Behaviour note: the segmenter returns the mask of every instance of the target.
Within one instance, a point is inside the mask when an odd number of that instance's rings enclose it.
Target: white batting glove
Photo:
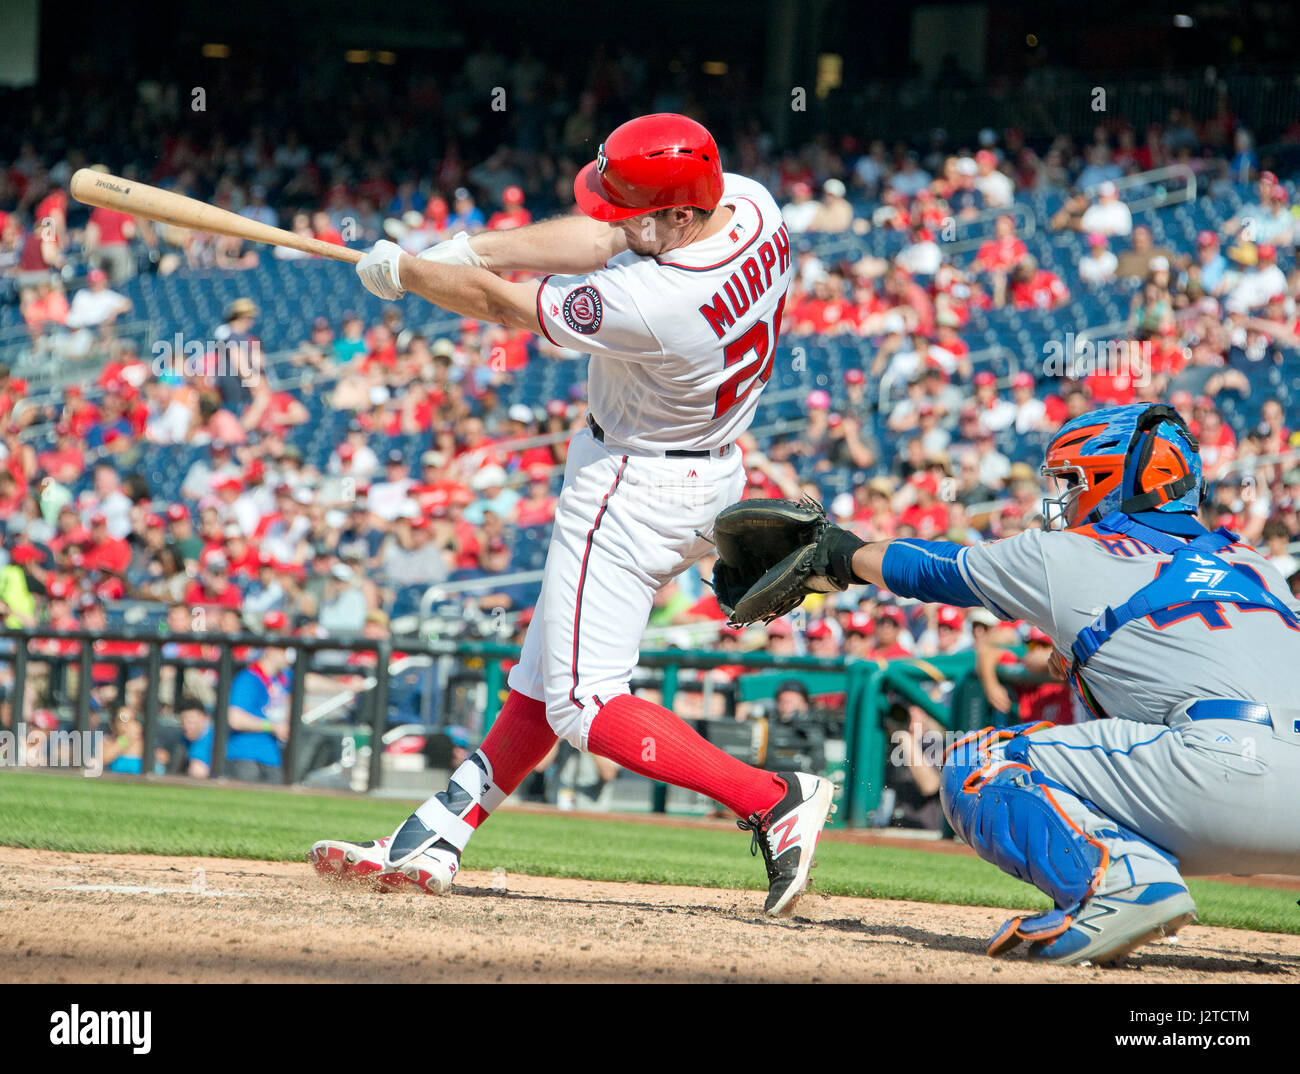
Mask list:
[[[485,269],[485,262],[472,248],[467,231],[460,231],[450,239],[438,243],[421,252],[418,257],[423,260],[446,264],[471,266]]]
[[[356,271],[363,285],[371,293],[384,300],[395,301],[403,297],[406,293],[400,282],[399,273],[399,259],[403,252],[400,246],[392,241],[381,240],[355,265]]]

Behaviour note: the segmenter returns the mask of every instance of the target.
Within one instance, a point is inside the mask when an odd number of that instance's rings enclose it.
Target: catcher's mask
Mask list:
[[[1116,511],[1131,514],[1145,511],[1194,513],[1205,495],[1198,444],[1182,418],[1173,408],[1162,404],[1133,404],[1106,408],[1075,418],[1062,427],[1049,446],[1041,472],[1055,495],[1043,499],[1044,528],[1049,530],[1093,523]]]

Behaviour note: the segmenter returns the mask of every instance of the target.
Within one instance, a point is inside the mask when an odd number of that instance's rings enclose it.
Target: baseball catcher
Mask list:
[[[1183,875],[1300,872],[1300,609],[1275,567],[1225,529],[1209,532],[1197,518],[1204,490],[1197,442],[1176,411],[1158,403],[1105,408],[1066,423],[1051,442],[1042,471],[1057,493],[1044,501],[1044,528],[975,547],[905,538],[866,544],[827,521],[815,504],[749,500],[721,512],[714,532],[723,562],[715,578],[720,602],[737,623],[771,618],[795,607],[807,593],[872,582],[902,596],[963,606],[981,605],[1003,620],[1023,619],[1050,635],[1070,683],[1097,720],[1059,728],[1047,723],[974,732],[948,748],[942,777],[941,802],[952,827],[983,857],[1052,897],[1054,910],[1008,920],[987,945],[994,957],[1028,941],[1032,957],[1056,963],[1108,962],[1192,920],[1195,908]]]

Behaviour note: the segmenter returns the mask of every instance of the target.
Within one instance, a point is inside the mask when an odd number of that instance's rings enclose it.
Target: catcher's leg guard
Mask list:
[[[950,749],[942,775],[941,798],[944,811],[955,831],[984,858],[1050,895],[1061,908],[1077,904],[1096,888],[1110,860],[1105,845],[1083,833],[1054,799],[1050,790],[1036,781],[1029,765],[1012,757],[1005,744],[1041,725],[1020,731],[986,729],[960,740]]]
[[[1083,929],[1082,918],[1104,917],[1107,907],[1093,906],[1103,895],[1125,910],[1125,923],[1145,929],[1146,897],[1141,891],[1185,890],[1174,858],[1029,764],[1030,735],[1053,727],[1043,723],[1013,730],[984,729],[957,742],[948,753],[941,783],[941,802],[952,826],[984,858],[1051,896],[1056,908],[1044,914],[1009,919],[988,943],[989,955],[1001,955],[1023,941],[1033,942],[1036,956],[1065,961],[1060,955],[1068,945],[1071,954],[1092,958],[1113,944],[1129,939],[1128,935],[1090,938],[1094,928]],[[1050,749],[1053,744],[1046,737],[1041,745]]]

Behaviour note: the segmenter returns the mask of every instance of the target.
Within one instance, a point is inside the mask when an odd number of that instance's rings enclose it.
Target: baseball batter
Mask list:
[[[1059,728],[1046,724],[976,732],[950,747],[942,777],[941,802],[954,829],[983,857],[1051,896],[1055,910],[1008,921],[988,943],[994,956],[1029,940],[1033,957],[1060,963],[1111,961],[1190,920],[1195,910],[1183,874],[1300,873],[1300,608],[1276,568],[1226,530],[1207,532],[1196,516],[1204,492],[1198,444],[1175,410],[1155,403],[1105,408],[1069,421],[1051,441],[1043,471],[1061,490],[1044,504],[1047,527],[975,547],[909,538],[869,544],[827,525],[795,560],[795,573],[805,576],[794,594],[873,581],[902,596],[986,609],[1003,619],[1023,619],[1050,635],[1080,699],[1101,719]],[[720,548],[731,523],[742,542],[752,515],[756,541],[772,530],[760,501],[748,501],[717,520]],[[778,564],[737,603],[788,590],[778,548],[754,569]],[[775,501],[771,517],[788,516],[804,506]]]
[[[816,840],[831,808],[831,782],[816,776],[755,770],[708,744],[671,712],[630,695],[629,683],[656,591],[710,549],[704,537],[718,511],[741,495],[745,477],[735,440],[750,425],[759,396],[771,374],[792,265],[789,235],[771,195],[755,181],[723,172],[714,140],[701,125],[683,116],[663,114],[634,119],[615,130],[575,180],[574,193],[582,214],[507,231],[458,236],[415,258],[382,241],[355,266],[366,288],[391,301],[410,291],[460,315],[532,330],[564,348],[589,353],[589,426],[571,441],[540,597],[503,709],[480,749],[390,837],[366,843],[327,840],[315,844],[308,857],[321,872],[440,894],[451,885],[466,844],[475,830],[548,752],[558,737],[646,776],[703,793],[733,809],[763,855],[769,876],[768,914],[787,912],[806,884]],[[539,281],[508,282],[495,273],[520,270],[545,274]]]

